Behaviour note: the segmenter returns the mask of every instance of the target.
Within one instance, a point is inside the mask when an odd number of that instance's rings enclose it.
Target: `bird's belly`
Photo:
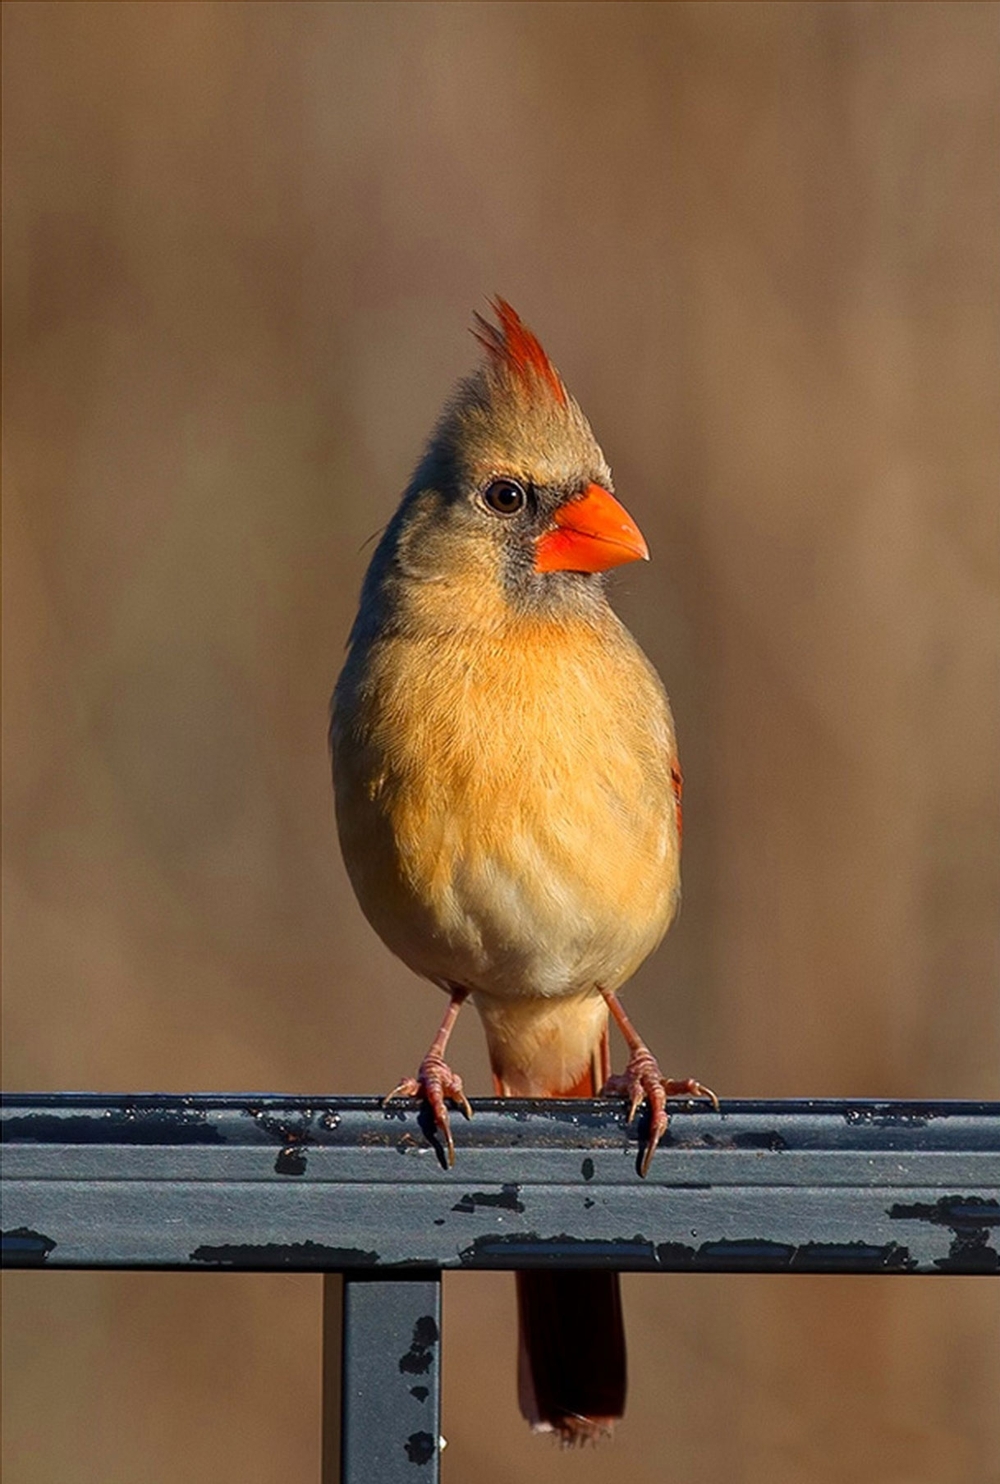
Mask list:
[[[566,801],[546,790],[518,789],[498,798],[496,788],[445,787],[440,778],[372,799],[368,790],[339,789],[338,811],[345,856],[361,906],[388,946],[417,972],[437,981],[463,985],[492,997],[565,995],[621,985],[660,941],[674,912],[678,891],[677,838],[667,817],[636,818],[607,796]]]
[[[612,989],[624,981],[655,946],[668,925],[670,912],[666,901],[638,913],[625,910],[617,892],[610,898],[595,881],[582,879],[588,856],[581,853],[578,872],[562,869],[528,832],[519,831],[501,855],[473,851],[455,861],[448,902],[456,937],[474,960],[473,987],[494,997],[573,995],[598,985]]]
[[[670,922],[678,898],[679,844],[670,771],[674,737],[666,697],[638,651],[619,630],[613,644],[584,624],[575,630],[543,625],[512,638],[446,640],[395,638],[364,655],[338,688],[332,732],[338,823],[345,860],[363,910],[389,947],[418,973],[495,996],[550,996],[617,988],[656,946]]]

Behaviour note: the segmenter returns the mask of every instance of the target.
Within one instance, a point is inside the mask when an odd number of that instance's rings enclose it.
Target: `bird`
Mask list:
[[[484,1025],[495,1091],[501,1096],[624,1096],[630,1121],[646,1099],[650,1118],[639,1174],[645,1175],[666,1127],[668,1097],[718,1099],[702,1082],[666,1078],[617,998],[619,989],[659,944],[678,909],[683,781],[671,710],[658,674],[608,602],[605,580],[611,569],[649,557],[645,538],[614,492],[611,471],[585,415],[532,331],[504,299],[494,298],[492,318],[474,315],[482,361],[451,395],[371,560],[331,708],[330,738],[337,826],[346,869],[363,913],[391,952],[448,995],[447,1012],[418,1070],[388,1095],[425,1098],[451,1164],[456,1158],[447,1102],[472,1113],[461,1078],[446,1062],[447,1042],[462,1004],[471,999]],[[532,1427],[573,1445],[602,1438],[625,1412],[626,1358],[617,1272],[520,1271],[519,1406]],[[610,1076],[609,1015],[621,1030],[629,1052],[624,1075]]]

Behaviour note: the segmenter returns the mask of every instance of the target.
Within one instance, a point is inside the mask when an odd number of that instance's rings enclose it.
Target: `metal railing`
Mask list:
[[[556,1266],[666,1272],[1000,1273],[1000,1104],[964,1102],[723,1102],[719,1114],[700,1105],[678,1106],[646,1180],[637,1175],[638,1142],[618,1103],[601,1100],[482,1100],[471,1123],[454,1117],[457,1159],[450,1170],[425,1111],[413,1102],[261,1095],[151,1095],[23,1094],[2,1098],[3,1263],[5,1267],[316,1271],[324,1273],[323,1484],[391,1484],[440,1478],[441,1271]]]

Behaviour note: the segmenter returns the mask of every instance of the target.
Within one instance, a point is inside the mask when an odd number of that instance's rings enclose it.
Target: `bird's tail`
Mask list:
[[[626,1353],[618,1272],[603,1270],[534,1270],[517,1272],[519,1327],[518,1391],[521,1411],[535,1431],[556,1431],[565,1445],[591,1442],[609,1434],[624,1412],[626,1393]],[[609,1063],[608,1031],[606,1026],[590,1067],[575,1086],[552,1091],[554,1096],[596,1096],[607,1079]],[[503,1083],[496,1077],[497,1092],[504,1093]]]

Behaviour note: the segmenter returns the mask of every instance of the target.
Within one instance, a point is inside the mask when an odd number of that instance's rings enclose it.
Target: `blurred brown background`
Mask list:
[[[416,1065],[441,1002],[387,955],[354,906],[334,841],[325,718],[371,536],[385,521],[454,378],[474,364],[470,311],[500,290],[535,327],[590,415],[655,559],[616,581],[619,606],[669,683],[687,778],[685,912],[628,1001],[670,1072],[702,1075],[726,1095],[1000,1095],[997,826],[998,7],[978,4],[381,5],[5,5],[5,1087],[378,1092]],[[976,1280],[681,1277],[627,1279],[633,1379],[630,1415],[612,1449],[567,1456],[528,1434],[515,1414],[512,1283],[491,1274],[446,1282],[446,1480],[722,1484],[985,1484],[1000,1477],[999,1293]],[[6,1280],[7,1484],[311,1484],[318,1473],[319,1279],[15,1273]],[[459,1025],[454,1056],[473,1092],[490,1088],[480,1030],[471,1014]]]

